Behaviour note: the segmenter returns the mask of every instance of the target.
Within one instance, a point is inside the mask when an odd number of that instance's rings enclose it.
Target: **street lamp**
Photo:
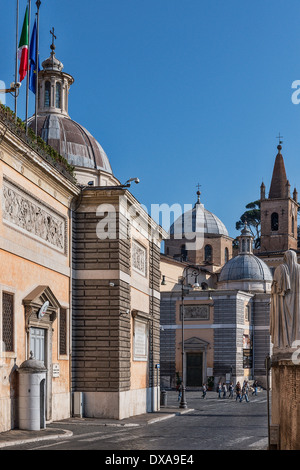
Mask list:
[[[181,320],[182,332],[181,330],[182,336],[182,370],[181,393],[181,398],[179,408],[187,408],[186,396],[185,393],[186,389],[184,383],[184,376],[185,372],[184,361],[184,297],[189,294],[189,287],[184,287],[186,280],[187,282],[187,277],[188,273],[186,272],[186,274],[179,278],[179,282],[181,285]],[[192,275],[195,276],[195,284],[193,284],[192,288],[198,287],[199,285],[197,281],[198,276],[200,271],[198,268],[187,266],[182,273],[184,273],[189,269],[193,269]]]

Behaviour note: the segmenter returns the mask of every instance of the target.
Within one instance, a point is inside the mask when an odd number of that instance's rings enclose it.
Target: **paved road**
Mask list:
[[[56,441],[45,441],[15,446],[13,449],[36,450],[97,450],[110,451],[107,455],[112,456],[111,451],[127,451],[127,455],[135,451],[165,451],[226,450],[265,450],[267,446],[267,398],[265,390],[260,392],[257,397],[250,397],[250,403],[244,402],[240,403],[232,399],[218,399],[216,392],[208,392],[207,399],[202,399],[200,391],[187,391],[187,406],[194,409],[186,414],[167,419],[148,425],[116,426],[104,426],[100,421],[71,419],[53,423],[49,426],[72,431],[73,435]],[[178,405],[176,392],[168,392],[168,406]],[[186,452],[186,456],[192,453]]]

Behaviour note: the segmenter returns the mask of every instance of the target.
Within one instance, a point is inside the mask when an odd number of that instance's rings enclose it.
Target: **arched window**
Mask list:
[[[213,253],[212,246],[210,245],[206,245],[205,248],[205,261],[210,262],[212,262],[213,257]]]
[[[246,250],[246,244],[245,239],[242,239],[242,252],[245,252]]]
[[[250,239],[247,239],[247,252],[250,252]]]
[[[295,223],[294,225],[295,220],[294,222],[294,217],[292,217],[292,233],[294,236]]]
[[[271,214],[271,230],[274,231],[278,231],[279,225],[279,220],[278,213],[275,212]]]
[[[56,108],[61,108],[61,85],[58,81],[56,84]]]
[[[229,259],[229,251],[227,247],[225,247],[225,263],[227,263]]]
[[[49,81],[46,81],[45,84],[45,89],[44,102],[44,106],[46,107],[50,107],[50,103],[51,89],[51,85]]]

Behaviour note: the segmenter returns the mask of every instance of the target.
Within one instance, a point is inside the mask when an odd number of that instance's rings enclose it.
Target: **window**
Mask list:
[[[67,313],[66,309],[61,308],[60,311],[59,333],[59,351],[60,355],[67,355]]]
[[[181,247],[181,256],[183,261],[186,261],[187,259],[187,253],[186,246],[184,243]]]
[[[245,307],[245,320],[246,322],[250,322],[251,316],[251,308],[249,304],[248,303]]]
[[[14,329],[14,298],[13,294],[3,292],[2,297],[2,340],[4,344],[5,351],[14,352],[14,337],[13,333]]]
[[[61,85],[58,81],[56,84],[56,108],[61,108]]]
[[[295,224],[294,221],[294,217],[292,217],[292,234],[294,235]]]
[[[225,263],[227,263],[229,259],[229,251],[227,247],[225,249]]]
[[[46,82],[45,83],[45,89],[44,102],[44,106],[46,107],[50,107],[50,101],[51,89],[51,85],[49,81],[48,81]]]
[[[275,212],[271,214],[271,230],[274,231],[278,231],[279,226],[279,222],[278,213]]]
[[[205,248],[205,261],[210,262],[212,262],[212,257],[213,253],[212,246],[210,245],[206,245]]]

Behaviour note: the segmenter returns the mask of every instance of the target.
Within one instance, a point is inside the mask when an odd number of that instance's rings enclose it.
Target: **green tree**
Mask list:
[[[242,214],[240,218],[236,223],[236,230],[241,230],[244,226],[246,221],[249,228],[252,233],[254,240],[254,245],[256,249],[260,247],[261,220],[260,213],[260,200],[249,203],[245,206],[247,210]]]

